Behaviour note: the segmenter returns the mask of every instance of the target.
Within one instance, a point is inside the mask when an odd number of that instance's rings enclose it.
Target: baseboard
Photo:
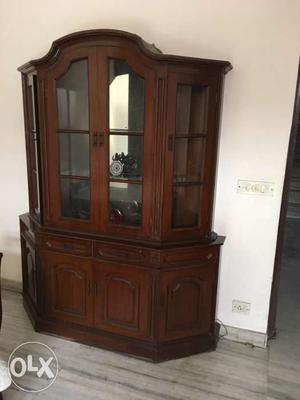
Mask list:
[[[227,335],[223,337],[225,338],[225,339],[237,342],[248,344],[250,344],[256,347],[264,348],[268,347],[267,346],[268,337],[266,333],[262,333],[254,331],[244,329],[228,326],[226,326],[227,331]]]
[[[2,278],[1,281],[1,286],[3,289],[19,293],[22,293],[22,283],[18,281],[10,280],[11,279]]]

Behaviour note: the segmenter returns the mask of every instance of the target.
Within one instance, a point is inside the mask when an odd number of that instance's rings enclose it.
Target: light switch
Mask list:
[[[275,186],[273,182],[256,181],[244,180],[238,180],[237,187],[237,193],[244,194],[252,194],[268,196],[273,196],[274,192],[274,186]]]

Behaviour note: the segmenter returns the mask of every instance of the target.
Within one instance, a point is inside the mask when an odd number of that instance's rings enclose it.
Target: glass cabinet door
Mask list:
[[[167,140],[167,185],[165,201],[166,208],[164,226],[164,234],[170,238],[188,238],[205,232],[207,222],[208,186],[208,178],[206,164],[209,153],[210,142],[214,135],[213,126],[213,120],[214,116],[211,111],[214,107],[211,103],[215,96],[215,84],[208,79],[201,79],[193,75],[174,75],[170,77],[169,88],[169,114],[173,116],[169,120]],[[171,196],[166,195],[171,192]]]
[[[58,127],[57,132],[59,147],[59,167],[60,183],[61,205],[61,216],[67,218],[90,220],[90,160],[89,137],[88,72],[88,64],[87,59],[73,62],[67,72],[61,78],[56,81],[57,104],[58,118]]]
[[[110,224],[134,226],[140,226],[142,223],[142,200],[143,178],[143,146],[144,124],[145,83],[143,78],[137,75],[128,64],[125,60],[111,59],[109,61],[109,220]]]
[[[147,216],[149,206],[144,203],[145,193],[151,185],[148,162],[145,166],[145,146],[149,145],[149,122],[147,126],[147,119],[146,100],[147,72],[135,70],[126,59],[109,57],[107,61],[109,90],[108,91],[108,162],[107,168],[108,174],[108,201],[107,214],[108,230],[115,231],[134,230],[143,231],[145,220]],[[151,150],[151,145],[147,151]]]
[[[96,178],[93,166],[94,153],[92,147],[93,134],[96,129],[95,119],[92,111],[95,106],[95,91],[96,77],[95,72],[96,52],[95,48],[82,49],[72,51],[53,69],[52,74],[48,74],[48,84],[47,89],[49,120],[49,147],[48,156],[49,194],[49,205],[51,212],[51,218],[56,224],[67,227],[76,227],[88,229],[92,226],[96,226],[96,214],[93,209],[92,202],[95,197],[92,182]]]
[[[152,196],[152,154],[155,75],[154,71],[140,64],[138,59],[124,54],[120,49],[91,47],[75,50],[54,69],[51,76],[47,73],[48,84],[47,89],[49,108],[49,127],[51,131],[49,135],[48,168],[50,191],[49,207],[51,211],[50,219],[60,226],[90,230],[97,232],[138,236],[146,236],[150,230],[150,219]]]
[[[176,98],[176,121],[174,151],[172,211],[172,228],[197,227],[200,221],[200,205],[203,180],[203,171],[207,130],[208,87],[182,84],[178,84]]]

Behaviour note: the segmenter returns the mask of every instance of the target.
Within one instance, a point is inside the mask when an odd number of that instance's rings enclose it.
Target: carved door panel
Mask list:
[[[202,334],[208,334],[213,327],[215,302],[213,297],[215,288],[214,275],[214,265],[207,265],[207,267],[201,268],[189,268],[179,271],[171,271],[162,273],[160,287],[160,302],[161,306],[160,327],[160,338],[166,340]]]
[[[70,256],[46,253],[44,257],[46,295],[46,301],[47,315],[51,318],[59,319],[65,321],[76,323],[83,325],[91,326],[93,322],[93,299],[91,291],[92,281],[92,267],[91,262],[84,259]]]
[[[142,270],[124,265],[120,266],[113,263],[97,263],[95,267],[95,326],[100,329],[119,334],[136,337],[143,337],[147,336],[149,323],[149,318],[150,296],[151,290],[147,271]]]
[[[34,304],[36,304],[37,298],[37,277],[36,268],[35,255],[35,251],[31,245],[22,237],[22,263],[23,285],[23,292],[30,297]]]

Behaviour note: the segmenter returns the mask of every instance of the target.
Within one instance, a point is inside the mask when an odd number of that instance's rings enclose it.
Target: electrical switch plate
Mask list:
[[[238,313],[246,315],[250,315],[251,303],[241,301],[237,300],[233,300],[232,303],[232,312]]]
[[[238,180],[237,187],[237,193],[244,194],[253,194],[267,196],[273,196],[274,192],[274,183],[270,182],[258,181],[242,180]]]

